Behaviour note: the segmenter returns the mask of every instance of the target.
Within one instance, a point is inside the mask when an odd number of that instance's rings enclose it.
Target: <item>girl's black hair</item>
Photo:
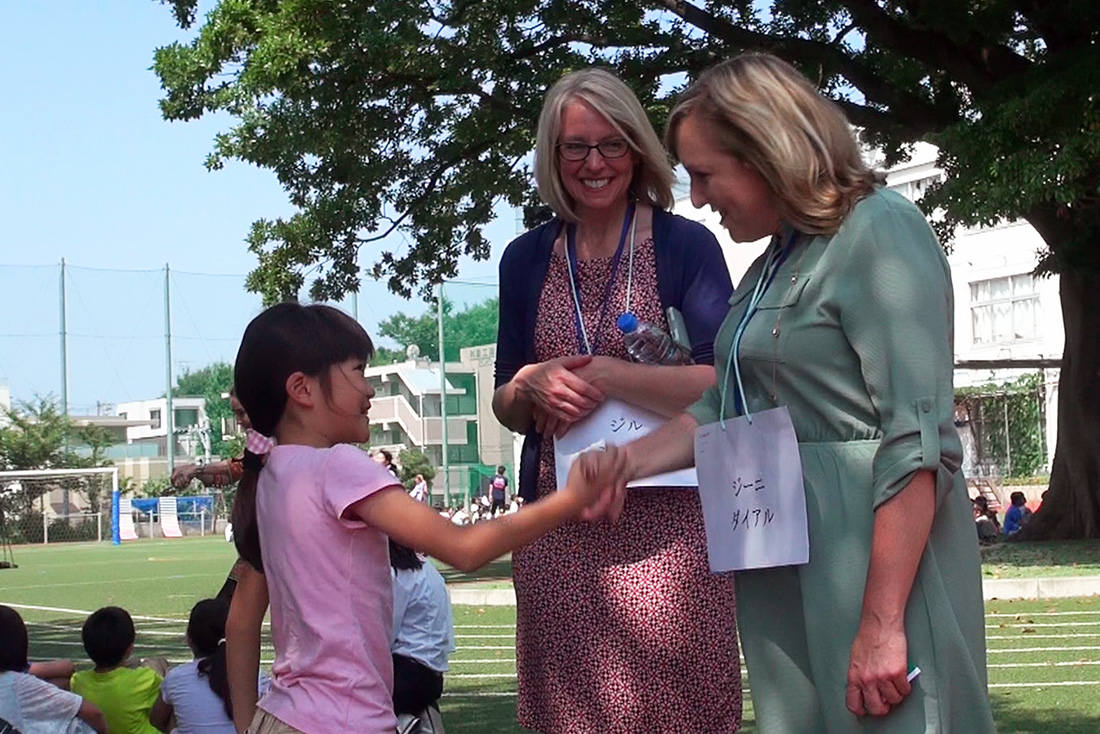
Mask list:
[[[414,550],[397,542],[390,538],[389,543],[390,564],[393,569],[399,571],[418,570],[424,565]]]
[[[225,711],[231,721],[233,718],[227,673],[227,666],[225,646],[225,629],[229,606],[223,599],[205,599],[195,604],[191,611],[187,629],[187,635],[199,660],[197,667],[200,676],[206,676],[211,689],[221,700]]]
[[[360,324],[338,309],[320,304],[304,305],[288,302],[272,306],[253,319],[245,330],[235,363],[234,382],[238,399],[248,414],[254,430],[266,436],[273,436],[287,404],[286,381],[295,372],[319,378],[323,389],[328,392],[328,371],[330,367],[350,358],[369,360],[374,354],[373,344]],[[256,519],[256,492],[260,461],[246,461],[235,499],[232,515],[235,542],[239,555],[258,571],[263,571],[259,534]]]
[[[7,671],[26,672],[28,668],[29,637],[25,624],[18,612],[8,606],[0,605],[0,672]]]

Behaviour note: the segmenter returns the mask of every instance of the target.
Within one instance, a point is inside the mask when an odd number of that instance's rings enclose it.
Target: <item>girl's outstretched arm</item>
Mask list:
[[[459,526],[442,517],[438,512],[413,499],[396,485],[375,493],[348,508],[347,513],[380,530],[402,544],[426,553],[465,572],[473,571],[505,553],[529,543],[566,521],[607,515],[617,518],[625,491],[625,456],[613,447],[604,452],[590,452],[579,457],[571,471],[565,488],[528,506],[519,512],[469,526]]]
[[[256,709],[260,656],[260,642],[262,622],[269,604],[268,590],[265,576],[248,564],[242,564],[238,574],[237,585],[233,595],[226,625],[226,649],[227,673],[235,728],[242,734],[250,725]]]

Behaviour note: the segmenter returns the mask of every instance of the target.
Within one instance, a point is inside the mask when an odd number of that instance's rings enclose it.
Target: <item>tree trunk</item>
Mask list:
[[[1065,343],[1059,380],[1057,448],[1055,452],[1049,490],[1044,496],[1042,505],[1019,536],[1022,540],[1100,539],[1100,333],[1096,330],[1100,320],[1100,272],[1060,274],[1060,295],[1065,331]]]

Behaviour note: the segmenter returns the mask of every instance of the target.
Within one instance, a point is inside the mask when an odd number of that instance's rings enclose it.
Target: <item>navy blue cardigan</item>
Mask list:
[[[715,236],[703,225],[655,208],[653,214],[653,233],[658,285],[662,311],[673,305],[682,312],[696,364],[714,364],[713,342],[718,329],[726,315],[732,286],[727,267]],[[494,383],[497,388],[509,382],[522,367],[538,361],[535,354],[535,329],[537,310],[555,241],[563,222],[556,219],[522,235],[509,244],[502,257],[499,268],[500,295],[498,336]],[[527,502],[535,500],[541,439],[532,422],[527,431],[522,451],[519,478],[519,493]]]

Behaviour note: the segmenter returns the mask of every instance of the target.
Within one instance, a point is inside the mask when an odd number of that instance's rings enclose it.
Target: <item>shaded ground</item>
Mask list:
[[[983,578],[1027,578],[1100,575],[1100,542],[1092,540],[1064,541],[1001,542],[981,548]]]

